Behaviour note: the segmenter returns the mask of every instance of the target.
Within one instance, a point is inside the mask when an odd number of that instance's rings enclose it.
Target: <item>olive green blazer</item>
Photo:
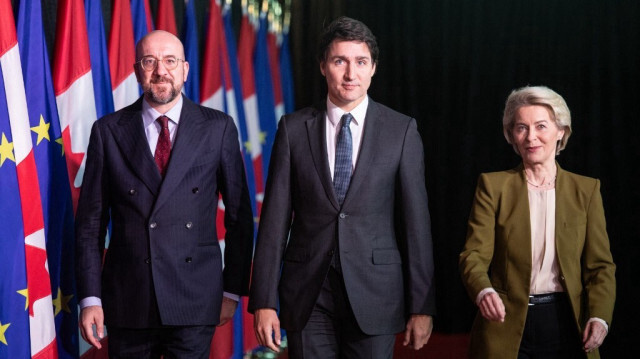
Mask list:
[[[474,358],[516,358],[524,329],[528,306],[532,262],[531,245],[531,234],[527,184],[522,165],[508,171],[481,174],[479,179],[469,220],[466,243],[459,259],[459,266],[464,284],[473,302],[482,289],[492,287],[497,291],[505,306],[506,315],[504,323],[486,321],[478,311],[471,333],[470,356]],[[574,174],[563,170],[558,166],[556,182],[556,213],[555,244],[561,275],[561,282],[570,299],[577,325],[581,333],[588,319],[595,316],[611,323],[615,297],[615,268],[610,251],[599,180]],[[599,352],[593,351],[588,358],[599,358]]]

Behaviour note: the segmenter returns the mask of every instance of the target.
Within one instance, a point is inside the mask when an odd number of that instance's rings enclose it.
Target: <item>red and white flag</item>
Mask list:
[[[264,140],[264,134],[261,132],[260,125],[257,98],[255,87],[254,65],[253,65],[256,40],[256,32],[254,22],[250,17],[246,8],[245,8],[242,15],[238,49],[238,59],[242,83],[243,100],[248,138],[245,148],[251,155],[252,163],[254,171],[256,190],[256,203],[257,211],[256,216],[259,216],[261,212],[261,206],[264,195],[264,184],[265,178],[263,172],[262,147]]]
[[[0,26],[0,64],[4,90],[13,143],[13,155],[15,159],[23,223],[27,282],[27,291],[21,294],[25,295],[28,308],[31,354],[31,358],[58,358],[50,278],[48,270],[44,222],[37,169],[33,149],[23,76],[15,24],[10,0],[0,0],[0,14],[3,14]]]
[[[134,34],[131,10],[129,0],[113,0],[112,5],[112,18],[108,49],[111,79],[113,91],[114,107],[116,111],[136,101],[140,95],[139,88],[134,71],[135,53]]]
[[[91,127],[96,120],[96,112],[90,61],[84,6],[82,0],[60,0],[58,4],[56,39],[54,57],[54,69],[53,73],[54,87],[62,132],[64,148],[75,211],[83,178],[86,159],[85,154],[88,147]]]

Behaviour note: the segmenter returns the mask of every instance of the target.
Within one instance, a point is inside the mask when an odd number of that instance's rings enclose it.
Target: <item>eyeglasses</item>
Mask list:
[[[158,64],[158,59],[152,56],[146,56],[137,62],[146,71],[153,71],[157,68]],[[183,59],[177,58],[173,56],[167,56],[160,60],[164,66],[168,70],[174,70],[178,65],[179,61],[186,61]]]

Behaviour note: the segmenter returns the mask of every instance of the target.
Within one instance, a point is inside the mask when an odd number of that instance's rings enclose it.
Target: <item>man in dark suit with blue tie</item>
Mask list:
[[[375,38],[365,24],[343,16],[331,23],[322,35],[319,52],[320,69],[328,84],[326,107],[305,109],[285,116],[280,120],[272,155],[254,260],[249,308],[255,315],[254,325],[259,343],[277,351],[280,344],[280,327],[287,330],[289,358],[391,358],[396,334],[405,330],[404,344],[420,350],[431,334],[435,302],[433,277],[432,242],[424,176],[423,147],[415,120],[375,102],[366,94],[377,65],[378,49]]]
[[[96,326],[98,338],[103,336],[103,321],[109,328],[109,357],[115,358],[207,358],[215,326],[229,320],[235,311],[238,297],[247,294],[253,245],[253,220],[236,127],[230,117],[218,111],[197,105],[180,94],[189,70],[181,41],[168,32],[154,31],[140,40],[136,47],[135,74],[145,94],[132,105],[98,120],[93,126],[86,158],[86,168],[76,216],[76,276],[81,308],[80,328],[83,338],[100,349],[100,342],[94,337],[92,326]],[[216,234],[216,215],[219,193],[225,204],[225,226],[226,230],[224,262]],[[109,248],[102,263],[105,232],[110,219],[112,224]]]

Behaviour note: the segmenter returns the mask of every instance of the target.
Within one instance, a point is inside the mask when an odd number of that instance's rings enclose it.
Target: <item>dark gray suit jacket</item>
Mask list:
[[[162,325],[213,325],[218,323],[223,290],[240,295],[247,295],[253,242],[253,220],[237,132],[232,119],[221,112],[200,106],[184,98],[180,120],[165,178],[161,178],[146,138],[141,117],[142,99],[123,109],[100,119],[93,125],[87,155],[86,168],[76,216],[76,272],[79,298],[94,296],[102,299],[106,324],[119,327],[142,328]],[[219,192],[225,203],[225,266],[223,274],[221,253],[216,234],[216,212]],[[102,268],[103,240],[110,216],[112,223],[110,244]]]
[[[333,188],[326,150],[325,111],[309,108],[284,116],[280,121],[271,160],[256,249],[249,306],[250,311],[262,308],[277,308],[279,298],[281,326],[289,330],[301,330],[307,322],[328,270],[337,240],[343,275],[350,303],[359,326],[366,333],[372,335],[397,333],[403,330],[408,314],[435,314],[431,232],[424,177],[423,146],[414,120],[370,100],[367,112],[359,156],[343,206],[339,205]]]

